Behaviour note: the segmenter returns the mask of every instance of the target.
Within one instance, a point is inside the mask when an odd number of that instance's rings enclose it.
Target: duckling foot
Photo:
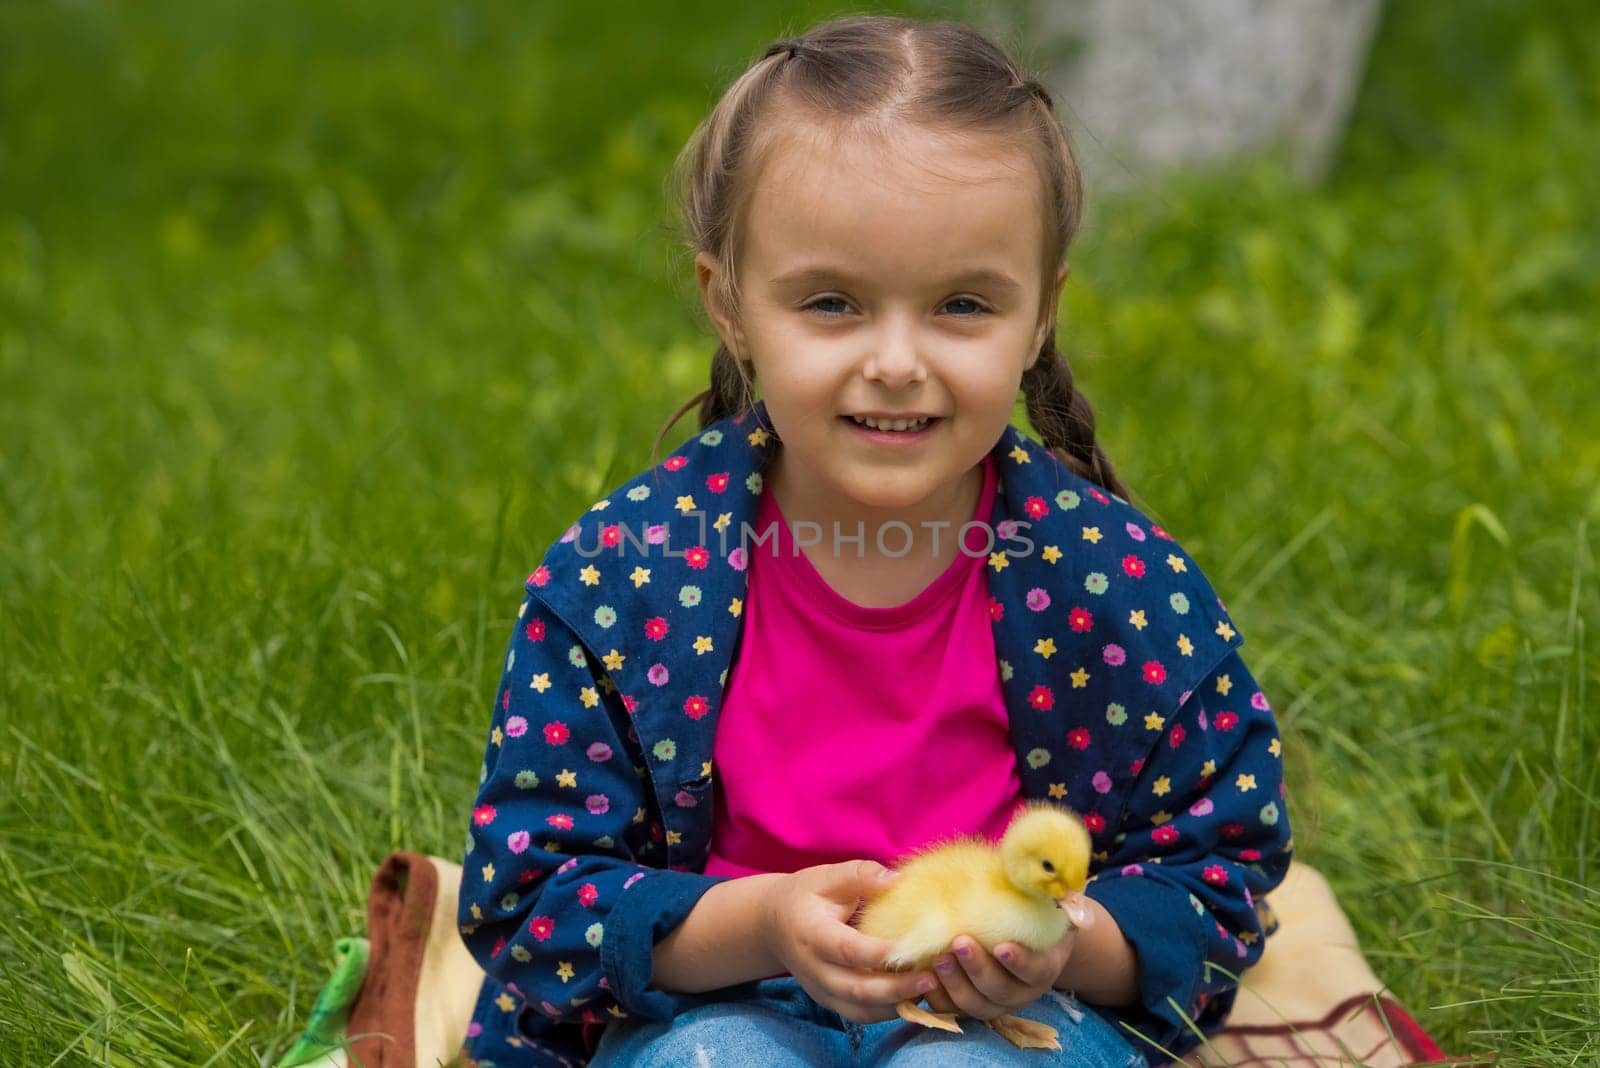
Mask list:
[[[958,1033],[964,1033],[953,1014],[938,1014],[922,1007],[919,1003],[907,1000],[897,1003],[897,1012],[903,1020],[926,1027]]]
[[[986,1021],[991,1028],[1018,1048],[1023,1049],[1031,1048],[1057,1050],[1062,1048],[1057,1038],[1058,1031],[1051,1026],[1014,1015],[1005,1015]]]

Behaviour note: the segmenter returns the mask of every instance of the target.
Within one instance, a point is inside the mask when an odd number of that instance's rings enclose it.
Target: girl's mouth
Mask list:
[[[943,420],[937,417],[923,419],[915,421],[885,421],[871,420],[876,426],[871,425],[861,417],[843,416],[841,418],[855,433],[876,444],[894,445],[909,444],[926,439]]]

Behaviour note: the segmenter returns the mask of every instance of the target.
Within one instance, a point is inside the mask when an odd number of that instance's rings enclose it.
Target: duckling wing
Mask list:
[[[1066,915],[1052,899],[1023,891],[1008,879],[1000,853],[990,842],[968,840],[922,858],[904,869],[906,875],[939,888],[937,923],[922,917],[915,929],[939,943],[932,953],[946,951],[956,934],[967,933],[989,949],[1006,940],[1035,949],[1049,948],[1065,935],[1069,922]]]
[[[1054,901],[1022,892],[1007,880],[998,854],[988,842],[967,839],[950,842],[912,857],[900,865],[900,875],[885,893],[872,901],[856,926],[866,933],[895,943],[891,966],[920,967],[948,948],[958,934],[967,933],[989,948],[1008,940],[1035,949],[1047,948],[1065,935],[1069,920]]]
[[[896,943],[888,964],[892,968],[922,966],[948,947],[955,935],[963,930],[963,917],[969,914],[974,887],[989,880],[988,869],[998,867],[991,850],[986,844],[964,840],[947,843],[911,857],[900,865],[899,876],[884,893],[869,902],[856,925],[864,933]]]
[[[991,949],[1000,942],[1013,942],[1038,951],[1052,946],[1066,934],[1070,922],[1065,912],[1052,900],[1025,894],[1008,885],[987,888],[985,893],[973,895],[962,907],[961,915],[965,921],[963,929],[987,948]]]
[[[868,935],[895,943],[886,966],[892,970],[915,967],[925,963],[947,946],[955,930],[949,902],[920,885],[902,885],[898,883],[870,903],[857,922],[858,929]]]

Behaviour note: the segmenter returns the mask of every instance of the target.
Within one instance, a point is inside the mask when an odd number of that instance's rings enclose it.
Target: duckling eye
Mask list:
[[[1041,862],[1044,872],[1052,874],[1056,871],[1053,865],[1049,860],[1043,860]]]

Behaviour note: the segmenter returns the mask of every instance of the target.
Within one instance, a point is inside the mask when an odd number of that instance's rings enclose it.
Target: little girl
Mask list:
[[[1277,732],[1268,704],[1237,653],[1242,640],[1193,559],[1128,502],[1052,335],[1081,200],[1077,169],[1047,91],[980,33],[953,23],[852,16],[775,44],[727,90],[680,157],[683,205],[704,304],[721,340],[700,401],[698,436],[591,507],[533,571],[503,669],[467,848],[459,918],[466,944],[487,972],[465,1053],[480,1064],[1159,1064],[1220,1028],[1267,931],[1254,903],[1283,878],[1290,852]],[[959,833],[995,838],[1030,799],[1053,800],[1084,815],[1095,849],[1087,892],[1065,905],[1081,922],[1045,950],[958,937],[929,969],[886,971],[888,945],[849,926],[857,904],[886,886],[886,867],[913,849]],[[980,1022],[1014,1012],[1057,1028],[1062,1051],[1017,1050]],[[968,1017],[962,1035],[924,1029],[895,1015],[902,999]],[[1009,423],[1019,388],[1040,443]]]

